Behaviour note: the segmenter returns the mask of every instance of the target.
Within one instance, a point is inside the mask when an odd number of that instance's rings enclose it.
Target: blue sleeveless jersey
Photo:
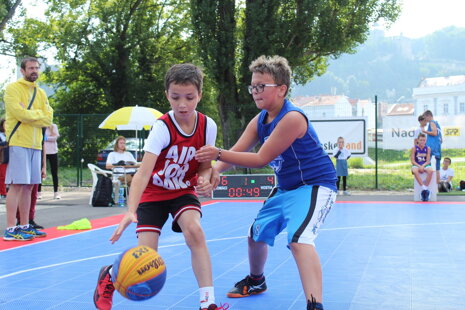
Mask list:
[[[286,99],[281,110],[275,119],[271,123],[266,124],[267,111],[262,111],[259,115],[257,132],[262,145],[268,138],[281,119],[290,111],[296,111],[300,113],[307,119],[308,125],[307,133],[301,138],[294,141],[291,146],[269,164],[274,169],[278,182],[278,187],[288,190],[296,188],[303,185],[317,185],[324,186],[336,191],[336,174],[334,166],[328,155],[324,150],[311,123],[302,110],[294,105]]]
[[[427,136],[426,145],[427,146],[431,148],[431,154],[432,156],[441,157],[441,137],[442,133],[441,132],[441,128],[438,122],[433,120],[432,122],[434,122],[437,128],[438,134],[435,136],[429,135]],[[429,122],[427,131],[431,131],[431,126]]]

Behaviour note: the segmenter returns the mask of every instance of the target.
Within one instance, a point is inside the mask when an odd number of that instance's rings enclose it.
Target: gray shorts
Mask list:
[[[7,168],[6,175],[5,184],[41,184],[41,171],[42,151],[40,150],[15,146],[9,146],[9,162]]]

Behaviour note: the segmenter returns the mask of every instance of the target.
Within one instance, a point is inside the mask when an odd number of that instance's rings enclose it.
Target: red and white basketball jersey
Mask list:
[[[201,113],[197,111],[197,118],[194,131],[189,137],[178,130],[169,113],[163,115],[158,119],[164,122],[169,131],[170,137],[170,142],[167,147],[162,150],[159,155],[154,168],[149,182],[141,197],[140,203],[152,201],[160,201],[173,199],[186,194],[192,194],[196,195],[194,187],[197,183],[197,172],[199,167],[199,163],[195,158],[196,151],[206,144],[206,133],[207,117]]]

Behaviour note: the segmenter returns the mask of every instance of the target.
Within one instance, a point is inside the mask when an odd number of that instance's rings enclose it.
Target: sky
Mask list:
[[[389,30],[386,30],[385,35],[390,36],[397,36],[402,35],[411,38],[418,38],[432,33],[437,30],[450,26],[465,27],[465,0],[403,0],[402,7],[402,13],[398,19]]]
[[[385,36],[397,36],[401,35],[411,38],[418,38],[449,26],[465,27],[465,0],[402,0],[402,12],[399,18],[389,29],[385,29]],[[0,55],[0,84],[6,80],[13,80],[15,76],[11,67],[14,66],[14,61]],[[43,15],[37,12],[41,9],[40,0],[24,0],[25,5],[29,4],[34,17]],[[381,27],[385,28],[381,23]]]

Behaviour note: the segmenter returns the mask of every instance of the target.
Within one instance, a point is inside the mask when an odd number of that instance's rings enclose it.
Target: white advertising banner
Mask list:
[[[367,156],[367,139],[366,118],[361,118],[341,119],[338,118],[334,119],[319,119],[311,120],[311,122],[316,131],[320,141],[327,153],[331,156],[337,148],[337,140],[339,136],[343,137],[345,141],[345,145],[350,151],[353,157],[362,157]]]
[[[415,130],[420,127],[416,116],[387,116],[383,118],[383,142],[382,144],[384,149],[403,150],[411,148],[413,146],[414,134]],[[460,115],[456,116],[442,116],[434,117],[435,120],[439,122],[442,132],[443,142],[441,147],[444,149],[450,149],[465,148],[465,115]]]

